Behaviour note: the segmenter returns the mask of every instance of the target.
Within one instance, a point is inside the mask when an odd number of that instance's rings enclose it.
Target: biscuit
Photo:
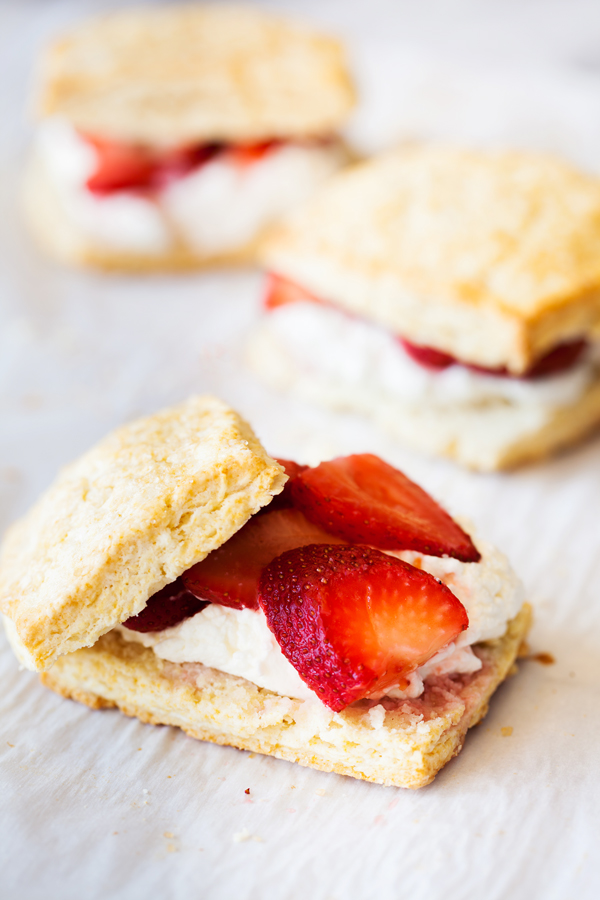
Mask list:
[[[360,703],[335,714],[319,703],[304,703],[258,687],[246,680],[195,664],[166,663],[140,644],[124,641],[116,631],[103,636],[93,648],[80,650],[58,659],[51,671],[40,676],[45,686],[95,709],[114,706],[146,723],[176,725],[193,737],[273,756],[307,766],[387,785],[416,788],[429,784],[439,770],[460,752],[468,730],[485,716],[491,695],[512,670],[519,649],[530,626],[531,610],[526,603],[519,614],[509,623],[504,637],[473,646],[484,666],[472,675],[430,681],[422,698],[393,705],[387,712],[384,706]]]
[[[249,142],[276,137],[301,138],[328,134],[339,129],[354,104],[354,91],[347,72],[343,49],[337,41],[247,6],[214,6],[199,4],[119,11],[81,25],[54,42],[41,62],[39,114],[64,116],[82,130],[126,141],[156,144],[213,141]]]
[[[561,342],[600,334],[600,182],[551,157],[526,153],[469,151],[446,146],[406,147],[340,173],[278,229],[264,247],[263,260],[269,269],[295,282],[318,297],[419,344],[434,347],[462,360],[489,368],[506,367],[513,374],[523,373],[540,357]]]
[[[122,426],[65,469],[25,517],[9,528],[0,553],[0,610],[10,619],[9,634],[21,661],[31,669],[47,669],[61,655],[95,643],[102,634],[145,607],[148,598],[227,540],[257,511],[281,491],[286,478],[282,468],[266,454],[248,425],[221,401],[206,396],[192,398],[172,408]]]

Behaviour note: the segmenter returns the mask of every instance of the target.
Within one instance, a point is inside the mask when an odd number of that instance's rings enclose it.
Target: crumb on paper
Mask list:
[[[168,853],[172,853],[177,852],[177,848],[174,844],[170,843],[167,846],[167,851]]]
[[[319,796],[324,797],[322,796],[326,796],[326,792],[325,789],[317,789],[315,793]]]
[[[511,726],[503,726],[505,727],[501,727],[501,736],[505,737],[510,736],[513,734],[513,727]]]
[[[255,758],[257,754],[253,752],[251,752],[248,757],[249,759],[253,759]]]
[[[163,833],[163,837],[164,837],[168,839],[172,839],[174,838],[174,834],[171,832],[167,831]]]
[[[246,788],[248,789],[245,789],[245,794],[248,795],[250,794],[250,788]]]
[[[248,829],[244,828],[242,831],[234,833],[233,838],[233,843],[240,843],[250,841],[258,842],[262,843],[263,839],[257,835],[253,835]]]
[[[8,742],[6,742],[9,747],[14,748],[15,745],[7,741]]]
[[[551,653],[542,651],[531,656],[530,658],[534,661],[546,666],[552,665],[556,662],[555,658]]]

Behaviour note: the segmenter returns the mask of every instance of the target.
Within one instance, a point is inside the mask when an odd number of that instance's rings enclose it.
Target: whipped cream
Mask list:
[[[176,663],[197,662],[230,674],[239,676],[281,695],[303,700],[318,699],[284,656],[261,611],[245,609],[235,610],[210,603],[204,610],[176,625],[160,632],[140,633],[118,626],[117,630],[126,640],[138,642],[151,649],[161,658]],[[471,644],[501,636],[506,630],[507,622],[517,614],[523,602],[522,587],[505,556],[489,544],[478,540],[477,546],[483,556],[479,563],[462,563],[454,559],[432,557],[409,551],[396,552],[391,554],[423,569],[443,581],[465,606],[469,619],[469,628],[410,676],[408,686],[401,690],[392,688],[385,691],[385,695],[398,699],[418,697],[423,693],[425,679],[431,675],[475,672],[481,667],[481,662],[471,650]]]
[[[37,151],[51,180],[59,201],[66,215],[82,234],[95,243],[111,249],[144,254],[153,254],[165,251],[173,244],[173,235],[158,206],[152,199],[128,190],[104,196],[94,195],[84,185],[94,171],[96,166],[96,152],[90,144],[81,138],[69,123],[61,119],[50,119],[40,125],[37,140]]]
[[[438,372],[427,368],[411,358],[394,335],[377,325],[351,316],[332,308],[312,302],[298,302],[270,310],[266,324],[269,331],[294,361],[296,368],[311,378],[317,377],[326,384],[337,385],[365,397],[384,395],[410,407],[475,407],[482,404],[510,404],[543,410],[571,404],[579,398],[595,376],[594,368],[598,357],[598,348],[589,348],[577,364],[564,372],[532,380],[486,375],[456,364]]]
[[[241,165],[228,159],[226,154],[207,163],[185,176],[174,181],[161,192],[161,203],[187,242],[199,252],[208,253],[224,252],[246,244],[281,215],[304,200],[339,167],[342,161],[339,145],[299,145],[285,144],[271,150],[261,159],[248,165]]]
[[[285,144],[274,148],[261,159],[248,165],[241,165],[223,154],[148,196],[125,190],[103,196],[94,195],[84,185],[96,168],[96,151],[66,119],[50,118],[39,126],[36,147],[66,213],[79,230],[93,241],[114,249],[151,254],[167,250],[180,238],[198,253],[219,254],[247,244],[264,228],[293,206],[303,200],[342,164],[344,155],[340,144],[302,145]]]

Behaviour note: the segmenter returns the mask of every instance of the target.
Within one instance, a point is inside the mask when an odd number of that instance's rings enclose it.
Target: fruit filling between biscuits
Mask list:
[[[84,183],[91,193],[102,196],[122,191],[152,192],[160,190],[176,179],[182,178],[212,161],[219,159],[243,168],[260,161],[279,148],[295,143],[306,146],[325,146],[333,140],[294,142],[277,139],[264,140],[251,143],[237,143],[215,142],[183,145],[165,148],[157,148],[141,144],[130,144],[94,135],[80,133],[80,137],[95,150],[95,168]]]
[[[408,356],[420,365],[434,372],[441,372],[453,366],[462,366],[476,373],[494,377],[530,381],[565,372],[575,366],[590,344],[586,339],[576,339],[561,343],[536,360],[527,371],[519,375],[512,374],[506,367],[489,368],[459,359],[439,349],[414,343],[399,335],[397,340]],[[266,310],[272,310],[298,302],[311,303],[329,306],[332,305],[306,290],[295,282],[276,274],[269,274],[265,300]]]
[[[302,139],[273,138],[237,144],[223,140],[167,146],[126,143],[95,134],[81,132],[60,117],[47,119],[39,128],[35,154],[41,180],[71,224],[96,247],[153,255],[181,246],[201,255],[221,254],[247,245],[286,211],[305,199],[344,162],[346,153],[339,138],[326,136]]]
[[[246,677],[261,686],[305,700],[315,696],[335,712],[363,698],[418,696],[428,673],[473,672],[481,665],[464,638],[470,629],[472,641],[500,636],[521,604],[513,589],[507,605],[497,596],[500,584],[516,584],[494,574],[468,534],[421,488],[373,454],[357,454],[308,467],[280,459],[289,478],[282,493],[250,519],[234,536],[171,584],[154,595],[140,614],[127,620],[119,630],[124,637],[152,647],[159,656],[174,662],[199,662]],[[487,582],[489,609],[482,612],[473,602],[478,569],[480,582]],[[460,593],[475,612],[473,624]],[[484,623],[491,610],[499,621]]]

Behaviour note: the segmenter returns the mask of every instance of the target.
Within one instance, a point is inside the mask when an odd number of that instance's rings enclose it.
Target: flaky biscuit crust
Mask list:
[[[342,125],[355,101],[342,47],[337,41],[247,6],[214,6],[199,4],[119,11],[77,27],[49,48],[42,64],[39,108],[42,115],[63,115],[84,131],[126,140],[160,144],[174,144],[192,141],[251,141],[274,137],[303,137],[332,133]]]
[[[354,706],[334,715],[319,704],[306,704],[257,687],[246,680],[197,665],[194,669],[194,682],[177,677],[178,664],[166,664],[139,643],[126,642],[115,632],[105,635],[95,646],[60,658],[52,669],[41,677],[44,684],[59,693],[97,709],[114,706],[146,723],[175,725],[196,738],[274,756],[314,768],[399,787],[418,788],[430,783],[440,769],[461,750],[467,731],[486,715],[491,695],[511,671],[531,622],[531,608],[525,604],[502,638],[474,646],[483,663],[483,669],[466,679],[457,692],[446,692],[441,685],[428,696],[432,714],[419,715],[419,703],[387,711],[382,721],[372,717],[367,707]]]
[[[420,344],[434,346],[463,360],[489,367],[505,366],[518,375],[557,343],[600,331],[600,182],[551,157],[515,152],[468,151],[442,146],[404,148],[336,175],[307,205],[290,218],[267,243],[263,255],[266,265],[322,298]]]
[[[11,621],[11,639],[22,662],[35,669],[48,668],[58,656],[95,643],[99,637],[120,622],[144,608],[149,597],[224,542],[281,489],[286,479],[282,468],[265,453],[249,426],[220,400],[206,397],[193,397],[179,405],[121,427],[78,460],[65,468],[28,514],[9,529],[0,552],[0,609]]]

